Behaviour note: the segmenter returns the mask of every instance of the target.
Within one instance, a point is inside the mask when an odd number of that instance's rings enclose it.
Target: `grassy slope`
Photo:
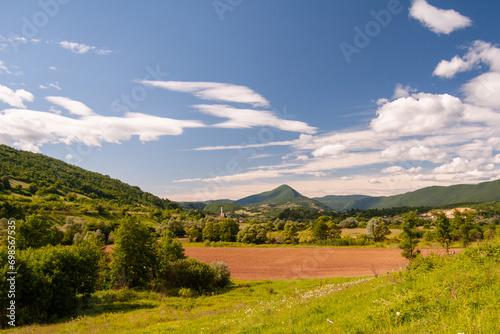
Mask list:
[[[235,288],[225,294],[188,299],[173,297],[162,298],[154,293],[122,291],[100,292],[95,297],[115,302],[106,304],[96,303],[94,307],[86,311],[87,316],[67,323],[38,327],[29,327],[13,332],[62,333],[160,333],[171,332],[196,333],[410,333],[500,333],[500,299],[500,244],[471,248],[462,254],[441,257],[433,256],[416,261],[410,269],[368,280],[346,279],[237,282]]]

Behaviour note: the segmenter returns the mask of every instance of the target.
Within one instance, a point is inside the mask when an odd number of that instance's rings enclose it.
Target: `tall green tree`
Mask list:
[[[461,240],[463,247],[468,247],[469,243],[473,241],[473,237],[471,232],[474,230],[474,214],[471,212],[464,212],[462,213],[457,210],[456,209],[454,213],[454,217],[451,222],[453,227],[455,235]]]
[[[403,250],[402,256],[410,260],[414,259],[420,254],[420,250],[416,248],[418,244],[419,240],[417,231],[417,227],[418,219],[416,216],[416,211],[412,211],[414,212],[409,212],[403,215],[403,226],[402,240],[398,246]]]
[[[152,280],[156,264],[156,242],[151,231],[144,225],[131,218],[122,219],[120,226],[115,232],[115,248],[112,255],[113,260],[112,269],[114,276],[118,281],[121,286],[127,286],[131,287],[144,285],[148,283]]]
[[[445,247],[447,254],[449,254],[449,250],[450,244],[453,240],[453,229],[449,219],[444,213],[440,212],[436,213],[436,217],[435,225],[436,229],[435,231],[437,239],[443,247]]]

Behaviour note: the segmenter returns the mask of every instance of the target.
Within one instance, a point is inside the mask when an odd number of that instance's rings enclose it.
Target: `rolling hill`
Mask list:
[[[437,207],[450,204],[469,203],[480,203],[496,201],[500,201],[500,180],[496,180],[472,185],[436,186],[428,187],[411,192],[391,196],[373,197],[360,195],[348,196],[327,196],[314,199],[328,206],[334,210],[365,209],[377,209],[408,206],[409,207],[415,207],[424,206]]]
[[[138,187],[132,186],[106,175],[88,171],[84,169],[44,155],[15,149],[5,145],[0,145],[0,177],[8,179],[13,183],[22,182],[26,188],[22,190],[28,195],[37,193],[44,194],[50,193],[61,195],[72,193],[94,199],[114,200],[124,204],[153,206],[159,208],[176,207],[178,204],[143,191]]]

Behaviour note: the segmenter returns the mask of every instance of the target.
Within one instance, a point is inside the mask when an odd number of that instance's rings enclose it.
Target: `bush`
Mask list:
[[[230,282],[230,277],[231,273],[226,263],[222,262],[214,262],[210,264],[210,266],[214,272],[214,277],[213,286],[216,287],[222,288],[227,286]]]
[[[213,284],[215,277],[215,273],[209,265],[193,258],[189,258],[187,259],[178,260],[168,264],[168,268],[164,268],[159,279],[160,286],[167,288],[189,288],[198,291],[203,291],[210,290]]]
[[[87,297],[97,289],[99,284],[99,274],[102,262],[106,260],[99,245],[85,242],[78,246],[70,248],[63,246],[47,246],[36,250],[20,251],[16,253],[16,269],[18,273],[16,277],[16,325],[23,325],[31,323],[49,322],[75,313],[78,307],[83,301],[80,296]],[[0,270],[1,309],[0,313],[2,326],[6,325],[6,318],[5,314],[9,285],[6,279],[10,276],[6,273],[10,271],[6,262]],[[2,258],[6,258],[6,248],[0,251]]]

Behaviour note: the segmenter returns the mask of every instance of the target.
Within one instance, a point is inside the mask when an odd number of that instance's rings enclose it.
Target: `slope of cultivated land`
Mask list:
[[[359,277],[385,273],[395,271],[406,265],[408,261],[402,257],[400,249],[364,248],[244,248],[221,248],[185,247],[185,255],[209,263],[216,261],[224,261],[228,266],[233,278],[249,280],[337,277]],[[425,249],[421,251],[425,255],[433,253],[444,254],[444,249]]]
[[[416,260],[407,269],[379,277],[268,281],[234,281],[234,287],[223,294],[193,298],[167,297],[157,293],[128,290],[99,292],[93,295],[93,306],[83,309],[81,316],[65,323],[42,326],[32,326],[3,331],[12,333],[182,333],[406,333],[500,333],[500,300],[500,245],[498,242],[468,249],[461,254],[450,256],[427,256]]]

